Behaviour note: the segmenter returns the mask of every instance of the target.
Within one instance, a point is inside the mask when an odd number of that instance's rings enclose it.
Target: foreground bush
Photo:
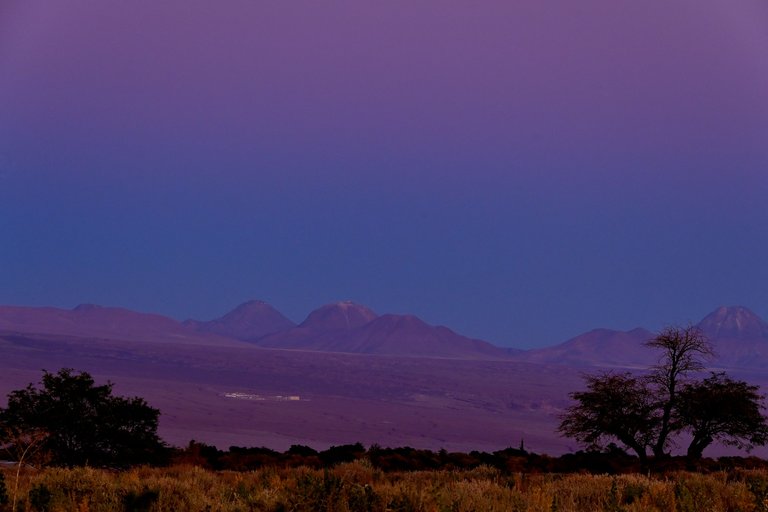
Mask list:
[[[81,511],[100,512],[123,511],[336,511],[341,512],[430,511],[604,511],[608,512],[659,511],[768,511],[768,472],[761,470],[737,470],[707,474],[676,472],[664,476],[610,475],[504,473],[488,466],[452,471],[385,472],[364,461],[354,461],[328,469],[292,468],[268,468],[250,472],[212,471],[192,466],[176,466],[165,468],[139,468],[118,472],[88,468],[27,470],[20,482],[18,511]]]
[[[0,408],[0,456],[16,461],[68,467],[85,465],[107,467],[118,467],[163,462],[167,449],[157,433],[160,410],[151,407],[141,397],[125,397],[113,395],[113,383],[97,385],[90,374],[64,368],[55,373],[44,371],[41,382],[36,386],[32,384],[8,394],[6,408]]]

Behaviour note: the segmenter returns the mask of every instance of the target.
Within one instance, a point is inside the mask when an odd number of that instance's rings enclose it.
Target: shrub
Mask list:
[[[123,506],[126,511],[135,512],[149,512],[154,504],[159,500],[159,493],[157,490],[145,489],[142,491],[128,491],[123,498]]]
[[[30,489],[28,494],[30,505],[34,511],[41,512],[48,512],[52,498],[52,494],[48,488],[43,484],[39,484]]]
[[[4,474],[0,472],[0,505],[4,505],[8,503],[9,499],[6,486]]]
[[[123,472],[89,468],[29,470],[22,474],[19,490],[22,499],[17,510],[56,512],[82,511],[97,512],[133,511],[246,512],[310,511],[331,512],[437,511],[464,512],[476,511],[499,512],[541,511],[576,512],[585,510],[621,512],[682,512],[687,510],[744,511],[764,510],[768,493],[768,470],[749,470],[704,474],[673,472],[663,476],[517,473],[512,475],[487,465],[470,470],[450,470],[407,472],[383,472],[364,459],[326,469],[269,467],[251,472],[213,471],[194,466],[178,466],[163,468],[139,467]]]

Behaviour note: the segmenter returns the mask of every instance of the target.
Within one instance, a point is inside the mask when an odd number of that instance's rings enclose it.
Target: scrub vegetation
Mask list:
[[[17,510],[62,512],[77,511],[107,512],[116,511],[382,511],[607,511],[765,511],[768,506],[768,471],[740,469],[710,473],[674,472],[649,476],[637,474],[609,475],[530,473],[506,472],[487,466],[466,470],[398,471],[388,472],[375,467],[368,460],[358,460],[324,469],[269,467],[247,472],[214,471],[190,465],[161,468],[141,467],[118,471],[80,467],[23,471]]]

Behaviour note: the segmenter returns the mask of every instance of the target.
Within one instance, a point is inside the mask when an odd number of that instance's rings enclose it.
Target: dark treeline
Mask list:
[[[472,469],[481,466],[490,466],[509,473],[570,473],[617,474],[645,472],[639,458],[614,447],[606,451],[581,451],[556,457],[532,453],[523,449],[509,448],[493,452],[472,451],[468,453],[426,450],[408,447],[388,448],[373,445],[367,449],[361,443],[333,446],[326,450],[318,451],[308,446],[294,445],[284,453],[263,447],[231,447],[225,451],[203,443],[192,441],[185,448],[171,448],[169,459],[170,464],[188,464],[215,470],[250,471],[265,467],[278,467],[283,468],[304,466],[316,469],[329,468],[341,463],[367,459],[373,467],[386,471],[458,470]],[[738,468],[755,469],[768,469],[768,461],[755,457],[722,457],[718,459],[704,458],[693,461],[686,457],[666,457],[651,461],[646,470],[657,473],[680,470],[692,470],[702,472],[720,471]]]

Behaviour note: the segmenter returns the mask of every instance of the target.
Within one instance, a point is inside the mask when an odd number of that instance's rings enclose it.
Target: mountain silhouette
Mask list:
[[[182,324],[197,331],[213,333],[242,340],[248,340],[265,336],[272,333],[289,329],[295,326],[293,322],[266,302],[258,300],[252,300],[239,305],[235,309],[216,319],[208,321],[187,320]]]
[[[366,324],[378,317],[375,312],[366,307],[350,301],[344,301],[325,305],[311,312],[305,320],[298,327],[320,331],[348,331]]]
[[[629,331],[623,331],[607,329],[595,329],[575,337],[561,344],[540,349],[534,349],[517,355],[516,359],[523,360],[528,362],[562,364],[574,366],[589,366],[593,365],[610,366],[646,366],[655,360],[655,355],[642,344],[653,338],[654,334],[650,331],[642,328],[637,328]]]
[[[136,312],[124,308],[82,304],[72,309],[44,307],[0,306],[0,334],[47,335],[143,342],[178,343],[205,345],[234,345],[286,349],[416,357],[486,359],[512,359],[525,362],[579,366],[645,368],[654,363],[659,354],[643,344],[654,337],[654,332],[641,328],[625,331],[606,329],[594,329],[555,346],[524,351],[497,347],[484,341],[465,337],[446,327],[431,325],[413,315],[377,314],[365,306],[347,301],[324,305],[311,312],[301,324],[296,325],[264,301],[248,301],[219,318],[209,321],[189,320],[183,323],[158,314]],[[768,369],[768,323],[744,306],[723,306],[709,313],[696,325],[712,344],[716,355],[707,365],[712,368]]]
[[[445,327],[430,325],[413,315],[399,315],[389,314],[378,316],[365,306],[349,302],[325,305],[314,311],[296,328],[273,334],[256,341],[262,347],[368,354],[383,355],[398,355],[415,357],[480,358],[508,358],[506,351],[489,343],[464,337]]]
[[[746,307],[738,306],[727,307],[723,306],[704,317],[696,326],[709,338],[715,340],[721,339],[738,340],[751,340],[764,339],[768,341],[768,324],[761,318]]]
[[[732,306],[730,307],[720,307],[702,319],[697,326],[711,342],[715,351],[714,363],[724,367],[763,368],[768,367],[768,323],[744,306]]]
[[[606,329],[596,329],[575,337],[561,344],[546,348],[530,350],[515,356],[517,360],[540,363],[549,363],[582,366],[612,366],[644,368],[656,362],[660,353],[644,346],[644,342],[653,338],[656,334],[643,328],[639,328],[629,331],[621,331]],[[721,307],[706,315],[696,326],[713,346],[716,356],[706,364],[713,368],[768,368],[768,323],[744,306],[732,307]]]
[[[117,307],[108,307],[91,304],[81,304],[72,309],[48,307],[0,306],[0,332],[26,334],[58,335],[85,338],[96,338],[127,341],[227,345],[242,344],[232,339],[193,331],[174,319],[153,313],[143,313]]]

